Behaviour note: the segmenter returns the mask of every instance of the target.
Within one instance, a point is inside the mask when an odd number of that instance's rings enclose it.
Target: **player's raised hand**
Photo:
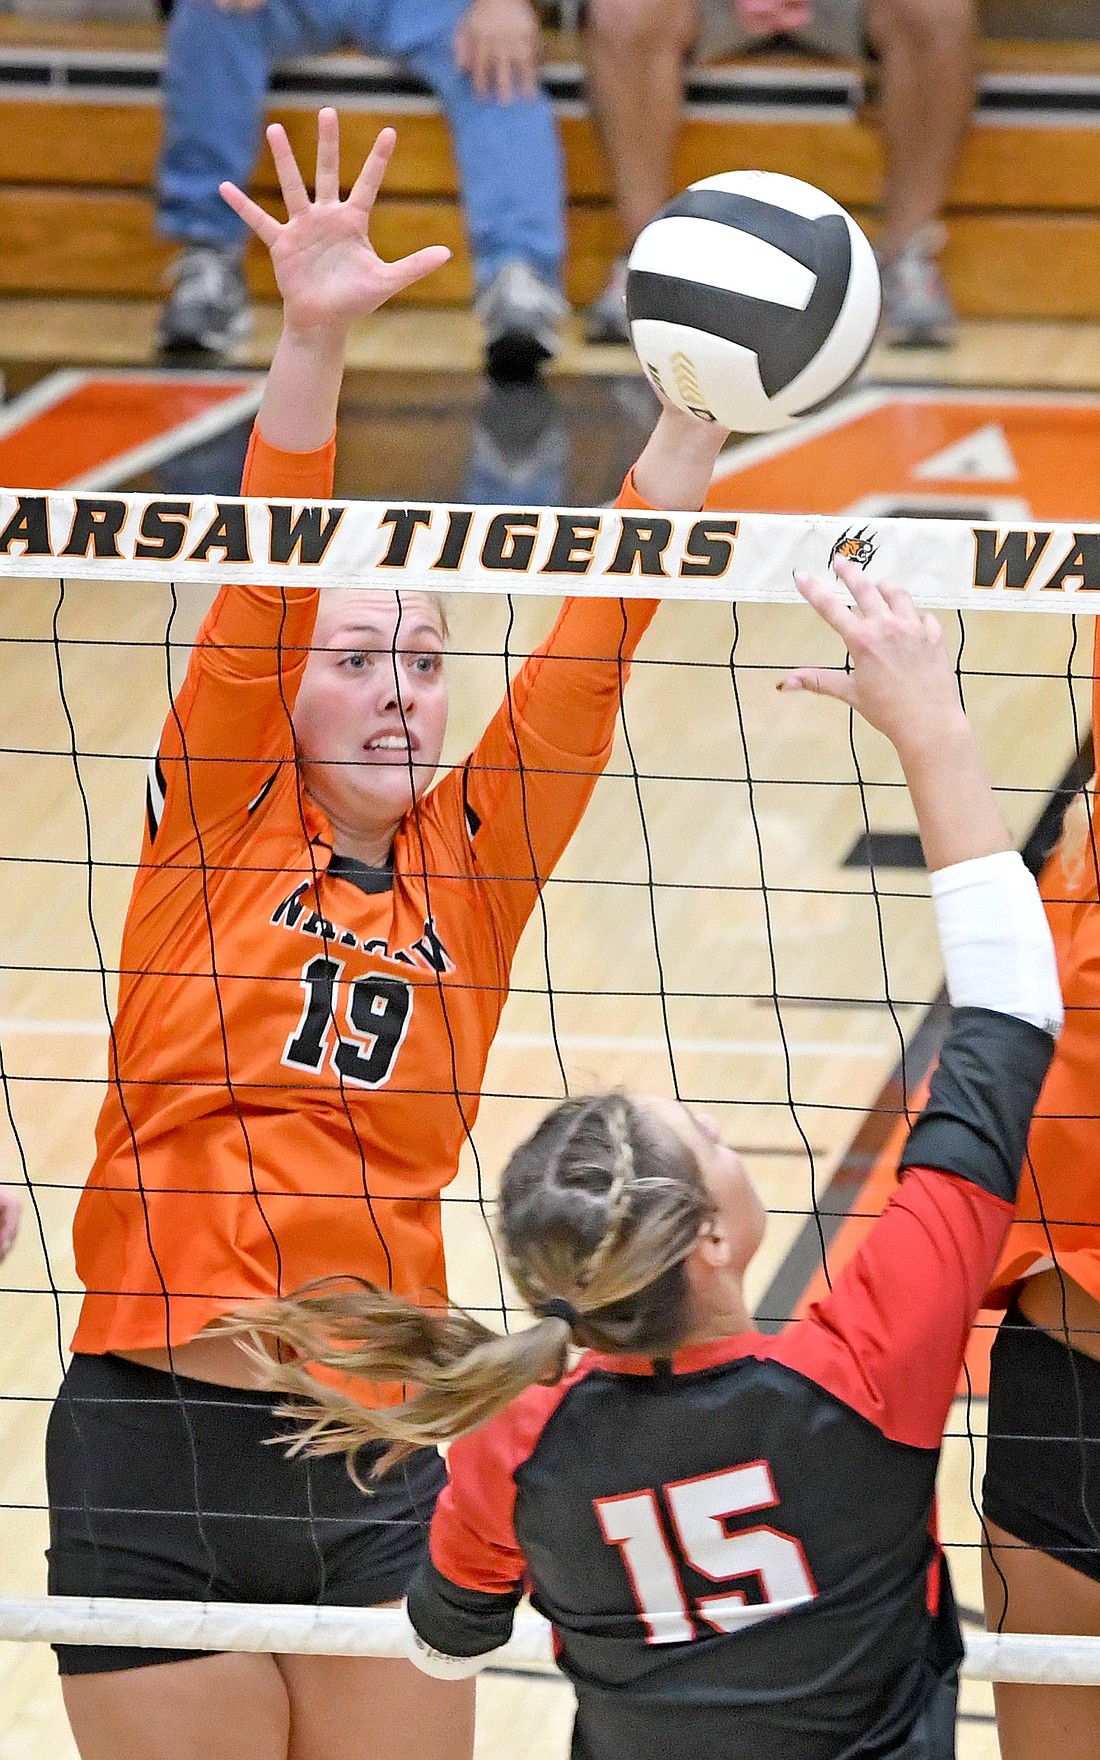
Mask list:
[[[319,111],[315,190],[311,198],[284,129],[276,123],[266,130],[288,217],[282,224],[231,182],[219,186],[223,199],[268,247],[283,303],[286,326],[297,330],[344,329],[447,261],[451,252],[444,246],[429,246],[390,264],[380,258],[369,237],[370,216],[397,138],[392,128],[382,129],[346,201],[340,198],[339,127],[336,110],[327,106]]]
[[[850,560],[836,559],[834,569],[855,602],[852,607],[827,586],[810,575],[796,572],[795,582],[803,598],[844,641],[852,662],[851,669],[799,668],[785,675],[778,689],[811,691],[845,702],[903,751],[937,739],[964,716],[955,675],[940,623],[932,613],[920,613],[904,589],[869,580],[860,567]]]

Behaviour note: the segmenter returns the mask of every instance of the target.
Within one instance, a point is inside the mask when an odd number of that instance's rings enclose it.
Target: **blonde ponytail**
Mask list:
[[[294,1403],[281,1412],[298,1420],[301,1429],[287,1451],[292,1455],[345,1452],[354,1478],[354,1453],[367,1442],[386,1441],[392,1445],[371,1471],[375,1477],[417,1449],[448,1441],[482,1425],[531,1385],[559,1381],[567,1365],[571,1329],[561,1318],[549,1318],[509,1335],[498,1334],[462,1309],[417,1307],[369,1284],[325,1278],[306,1286],[293,1297],[254,1304],[227,1324],[272,1391],[290,1395]],[[315,1376],[316,1368],[379,1382],[413,1383],[419,1390],[396,1406],[371,1410]]]
[[[513,1155],[502,1177],[499,1224],[503,1256],[518,1291],[538,1318],[533,1326],[502,1336],[460,1308],[417,1306],[362,1281],[329,1278],[307,1286],[293,1297],[253,1304],[226,1324],[262,1374],[264,1384],[294,1401],[282,1410],[302,1426],[289,1452],[345,1453],[355,1478],[355,1453],[364,1443],[384,1441],[391,1445],[371,1472],[382,1472],[417,1448],[449,1441],[484,1424],[530,1386],[556,1383],[566,1371],[571,1343],[613,1354],[666,1355],[676,1348],[690,1325],[685,1260],[713,1216],[713,1204],[689,1148],[628,1096],[615,1094],[561,1102]],[[371,1411],[315,1374],[319,1369],[415,1389],[399,1404]]]

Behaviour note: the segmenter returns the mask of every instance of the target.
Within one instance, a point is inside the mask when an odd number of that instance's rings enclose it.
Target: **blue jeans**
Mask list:
[[[350,44],[397,58],[434,88],[449,124],[459,175],[467,231],[479,289],[511,258],[522,259],[548,280],[559,283],[564,249],[563,188],[560,142],[546,96],[517,97],[510,103],[480,98],[453,60],[452,34],[469,0],[268,0],[253,13],[224,12],[207,0],[177,0],[167,29],[162,149],[158,169],[158,225],[163,237],[184,241],[230,244],[240,241],[247,230],[217,194],[222,179],[246,186],[257,158],[271,68],[286,59]]]

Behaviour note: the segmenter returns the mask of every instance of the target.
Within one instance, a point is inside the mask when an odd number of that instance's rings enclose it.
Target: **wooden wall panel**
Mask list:
[[[0,293],[87,294],[151,298],[164,295],[163,274],[175,248],[156,239],[153,201],[147,194],[124,192],[96,193],[8,185],[0,188]],[[430,227],[431,240],[449,244],[457,255],[432,281],[431,303],[461,302],[469,298],[469,273],[458,210],[453,204],[397,202],[380,207],[375,233],[379,250],[388,258],[406,253],[415,238],[424,243]],[[275,287],[266,253],[258,246],[249,259],[250,281],[258,298],[275,298]]]
[[[0,293],[80,294],[154,298],[163,292],[162,275],[172,251],[156,238],[151,198],[143,194],[70,192],[9,185],[0,189]],[[1094,268],[1100,257],[1100,215],[964,214],[951,219],[945,267],[961,312],[967,316],[1100,320],[1100,282]],[[426,199],[396,199],[379,204],[375,234],[379,250],[390,259],[430,242],[443,242],[454,250],[453,260],[433,277],[409,291],[406,304],[466,303],[473,291],[458,206]],[[599,289],[618,244],[613,217],[605,207],[581,206],[571,211],[568,291],[574,303],[583,303]],[[267,256],[257,248],[248,262],[253,290],[258,298],[275,297]]]
[[[994,318],[1100,319],[1100,220],[1097,216],[1020,214],[1016,215],[961,215],[951,220],[944,269],[961,312],[968,317]]]
[[[0,101],[0,182],[139,190],[152,188],[160,125],[158,108],[148,105],[45,104],[35,101]],[[691,120],[684,124],[675,177],[679,187],[720,170],[754,166],[816,181],[848,206],[868,206],[876,200],[881,178],[881,148],[877,130],[866,119],[848,123]],[[1085,211],[1100,208],[1100,128],[1015,128],[980,125],[970,132],[951,199],[957,207]],[[390,112],[381,106],[371,111],[348,111],[342,119],[344,158],[349,176],[365,156],[379,128],[388,121],[398,128],[399,140],[386,188],[392,197],[456,196],[457,180],[446,127],[437,115]],[[562,123],[569,193],[574,201],[607,200],[610,193],[602,159],[588,118],[568,117]],[[314,119],[304,111],[274,107],[272,115],[284,123],[305,164],[312,162],[315,138]],[[278,190],[266,148],[257,164],[254,188],[266,200]]]

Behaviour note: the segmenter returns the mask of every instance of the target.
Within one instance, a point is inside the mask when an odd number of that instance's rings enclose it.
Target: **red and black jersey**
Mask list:
[[[1014,1018],[971,1008],[958,1012],[924,1112],[911,1133],[898,1192],[826,1299],[780,1335],[742,1334],[684,1350],[665,1363],[588,1354],[561,1385],[530,1389],[495,1420],[451,1448],[449,1481],[431,1527],[431,1556],[408,1592],[409,1617],[426,1645],[449,1656],[476,1656],[505,1642],[523,1589],[553,1624],[560,1664],[576,1688],[575,1760],[632,1760],[663,1751],[685,1760],[836,1760],[849,1756],[947,1760],[953,1751],[954,1679],[962,1646],[944,1562],[933,1533],[933,1499],[939,1448],[970,1328],[1008,1227],[1029,1119],[1053,1050],[1049,1036]]]

